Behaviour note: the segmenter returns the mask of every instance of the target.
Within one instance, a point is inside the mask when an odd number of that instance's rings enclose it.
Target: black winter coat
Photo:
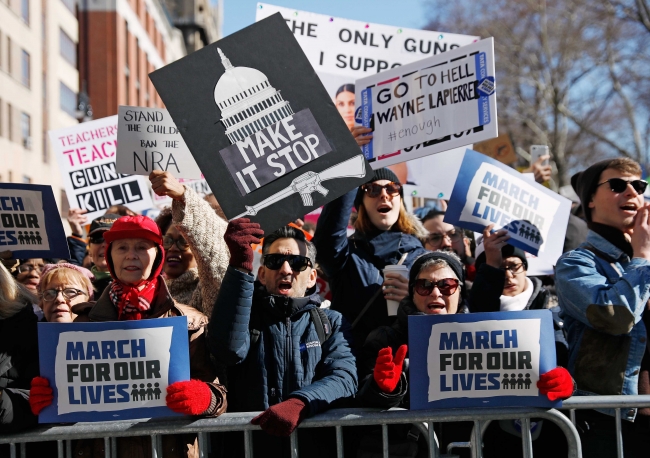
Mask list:
[[[24,308],[10,318],[0,320],[0,433],[8,433],[17,431],[37,424],[37,417],[31,413],[29,402],[29,392],[32,379],[39,375],[39,361],[37,331],[37,325],[38,319],[34,313],[32,304],[28,303]]]
[[[332,293],[332,308],[342,313],[345,318],[352,323],[376,292],[380,292],[383,282],[382,269],[387,265],[396,265],[404,253],[409,253],[404,265],[409,269],[417,258],[427,252],[417,237],[400,232],[382,231],[365,235],[356,232],[348,240],[347,233],[347,226],[356,193],[356,189],[325,205],[318,221],[316,232],[313,242],[317,249],[317,261],[329,280]],[[353,330],[354,348],[360,348],[371,331],[381,326],[389,325],[395,320],[387,314],[387,304],[383,294],[379,293]]]

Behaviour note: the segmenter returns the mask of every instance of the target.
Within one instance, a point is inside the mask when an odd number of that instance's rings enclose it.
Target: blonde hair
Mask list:
[[[22,285],[18,283],[1,262],[0,264],[0,319],[6,319],[11,317],[27,306],[37,301],[36,297],[31,293]]]
[[[411,235],[419,236],[419,228],[415,223],[414,218],[410,218],[403,204],[403,201],[400,197],[400,208],[398,218],[394,225],[391,227],[390,231],[395,232],[400,232]],[[358,211],[358,216],[354,224],[355,230],[363,234],[367,234],[371,233],[377,229],[372,222],[362,201]]]
[[[39,293],[43,293],[51,281],[56,280],[66,283],[70,283],[80,285],[90,300],[92,296],[93,290],[93,286],[90,280],[80,272],[76,270],[64,267],[56,267],[46,272],[42,276],[39,283]]]

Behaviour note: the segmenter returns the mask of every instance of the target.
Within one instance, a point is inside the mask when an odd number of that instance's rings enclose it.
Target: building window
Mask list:
[[[11,104],[7,104],[7,108],[8,130],[8,139],[13,142],[13,109]]]
[[[30,87],[30,56],[28,52],[22,49],[21,64],[21,81],[26,87]]]
[[[77,47],[75,42],[60,28],[60,53],[63,58],[71,65],[76,68],[77,64]]]
[[[30,115],[26,113],[22,113],[21,120],[21,130],[22,142],[23,146],[27,149],[31,149],[32,145],[31,130],[31,120]]]
[[[12,73],[12,42],[10,37],[7,37],[7,72],[10,76]]]
[[[62,0],[62,3],[68,8],[71,13],[76,14],[76,9],[75,11],[76,5],[76,0]]]
[[[76,118],[77,99],[77,95],[74,91],[69,88],[62,82],[60,82],[60,108],[71,116]]]
[[[30,7],[29,2],[30,4],[29,0],[21,0],[21,16],[25,23],[29,24],[30,13],[29,9]]]
[[[4,134],[3,125],[3,118],[4,120],[2,106],[2,101],[0,98],[0,136],[1,138]],[[1,183],[1,179],[0,181]]]

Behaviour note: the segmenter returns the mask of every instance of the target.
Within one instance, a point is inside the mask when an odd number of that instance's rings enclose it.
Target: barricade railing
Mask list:
[[[381,411],[377,409],[334,409],[304,420],[299,428],[335,427],[337,458],[343,458],[343,427],[381,425],[383,457],[388,458],[388,425],[397,424],[421,423],[425,425],[430,458],[438,458],[441,452],[437,449],[433,424],[441,422],[470,421],[474,423],[474,429],[469,443],[474,457],[481,458],[483,425],[490,421],[519,419],[522,423],[522,448],[524,458],[532,457],[532,439],[530,431],[530,418],[540,418],[554,422],[566,435],[569,458],[581,458],[580,438],[575,427],[575,410],[612,408],[616,409],[618,457],[623,458],[623,441],[621,433],[621,408],[650,407],[650,395],[640,396],[612,396],[574,397],[564,402],[563,410],[569,410],[571,419],[555,409],[527,408],[500,408],[425,410],[401,410]],[[200,458],[207,458],[206,447],[209,432],[244,431],[245,458],[253,458],[252,431],[261,429],[249,422],[259,413],[255,412],[240,413],[226,413],[217,418],[202,418],[132,420],[111,422],[79,423],[68,425],[43,425],[27,431],[0,436],[0,444],[10,444],[10,457],[16,458],[25,456],[25,442],[58,441],[58,458],[72,457],[70,440],[103,438],[105,445],[105,458],[117,458],[116,437],[151,436],[152,458],[162,458],[161,435],[199,433]],[[298,457],[297,430],[290,437],[291,457]]]

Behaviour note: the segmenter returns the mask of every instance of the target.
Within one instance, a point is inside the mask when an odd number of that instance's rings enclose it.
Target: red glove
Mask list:
[[[224,235],[225,242],[230,252],[230,261],[229,265],[235,268],[242,268],[249,272],[252,272],[253,251],[250,244],[260,244],[260,238],[264,233],[261,229],[259,223],[253,223],[247,218],[238,218],[229,222],[227,229]]]
[[[49,384],[48,379],[39,376],[32,379],[29,400],[31,410],[34,415],[38,415],[44,408],[52,404],[53,400],[53,391]]]
[[[551,402],[559,399],[563,400],[569,398],[574,393],[574,382],[569,372],[564,367],[556,367],[556,368],[540,376],[537,386],[541,394],[545,394]]]
[[[210,406],[212,397],[212,391],[206,383],[198,380],[185,381],[175,382],[167,387],[166,405],[175,412],[190,415],[200,415],[206,412]]]
[[[289,436],[304,418],[307,412],[307,406],[302,400],[295,398],[290,398],[269,408],[251,420],[252,424],[261,426],[261,428],[269,434],[276,436]]]
[[[387,347],[380,350],[377,359],[374,370],[374,379],[381,390],[386,393],[392,393],[396,388],[401,376],[403,364],[408,348],[405,344],[399,347],[393,359],[392,353],[392,347]]]

